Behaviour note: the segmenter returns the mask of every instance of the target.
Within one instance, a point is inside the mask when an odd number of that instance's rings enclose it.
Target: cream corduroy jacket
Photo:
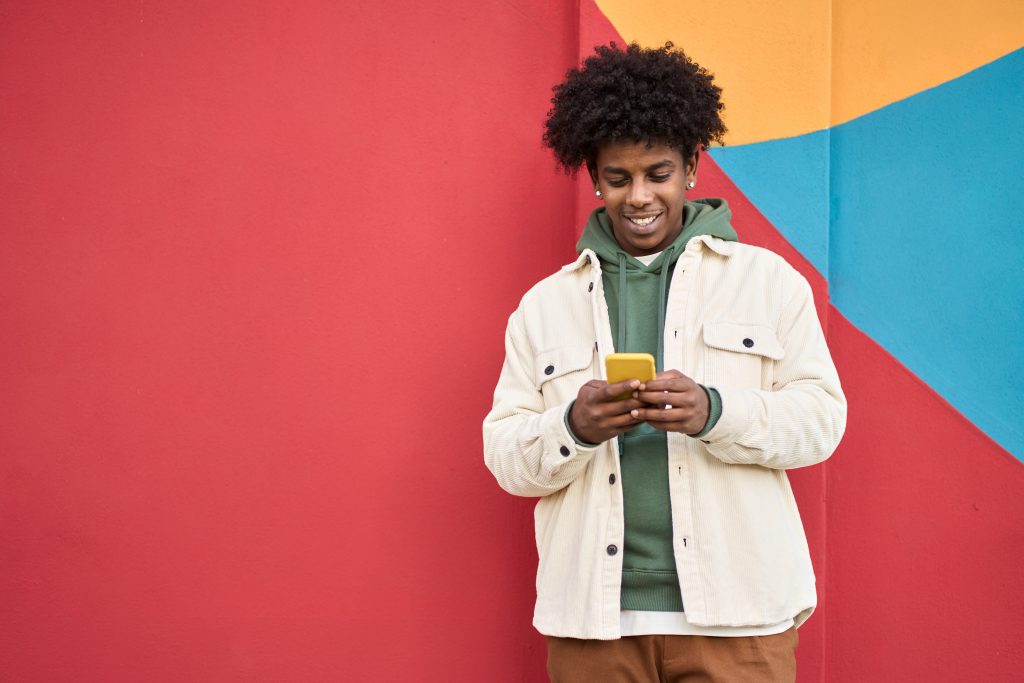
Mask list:
[[[772,251],[701,235],[691,240],[677,262],[668,295],[664,336],[664,365],[719,391],[724,411],[718,423],[701,441],[678,433],[668,434],[668,460],[675,560],[687,621],[699,626],[744,626],[776,624],[792,617],[800,625],[816,607],[815,582],[805,535],[785,469],[815,464],[832,455],[846,427],[846,402],[817,317],[808,282]],[[506,355],[491,408],[483,423],[485,463],[504,490],[519,496],[540,497],[535,509],[535,532],[539,559],[534,626],[544,635],[593,639],[620,638],[620,588],[622,571],[623,507],[617,439],[592,447],[579,446],[565,426],[564,412],[586,380],[604,377],[604,356],[614,351],[598,258],[586,249],[577,260],[531,288],[509,319],[505,342]]]

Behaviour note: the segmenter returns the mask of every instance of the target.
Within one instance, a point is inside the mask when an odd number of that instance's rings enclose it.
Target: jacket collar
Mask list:
[[[561,268],[561,271],[570,272],[578,270],[591,263],[598,264],[598,258],[595,252],[588,248],[583,250],[573,262],[565,265]]]
[[[737,242],[723,240],[723,239],[709,235],[698,235],[691,240],[687,247],[688,251],[691,248],[700,248],[700,244],[706,245],[713,251],[722,256],[728,257],[734,253]]]
[[[701,249],[704,244],[717,254],[726,257],[730,256],[735,252],[736,242],[727,241],[710,235],[699,235],[690,240],[685,251],[693,251]],[[574,261],[563,266],[560,270],[568,272],[579,270],[587,265],[592,264],[599,269],[599,261],[595,252],[588,248],[583,250]]]

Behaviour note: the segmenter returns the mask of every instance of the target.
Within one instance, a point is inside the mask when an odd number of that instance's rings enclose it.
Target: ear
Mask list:
[[[686,174],[687,180],[695,180],[700,156],[700,147],[698,146],[694,151],[690,158],[686,160],[687,170]]]
[[[596,187],[598,184],[596,169],[594,163],[593,165],[589,159],[585,163],[587,171],[594,186]]]

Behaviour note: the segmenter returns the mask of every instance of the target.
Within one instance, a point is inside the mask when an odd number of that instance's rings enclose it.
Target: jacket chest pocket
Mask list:
[[[703,341],[705,348],[705,362],[704,383],[712,386],[728,388],[771,389],[774,371],[773,362],[784,358],[784,351],[773,329],[765,325],[714,321],[703,323]]]
[[[535,359],[535,383],[544,396],[545,403],[548,407],[559,405],[576,397],[580,387],[594,377],[593,368],[595,351],[591,344],[560,347],[538,353]]]

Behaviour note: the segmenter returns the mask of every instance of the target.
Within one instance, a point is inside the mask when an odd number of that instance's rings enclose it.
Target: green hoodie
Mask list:
[[[699,235],[709,235],[736,242],[737,236],[730,223],[731,212],[724,199],[703,199],[685,203],[682,232],[648,267],[622,250],[615,239],[610,220],[602,206],[592,212],[577,247],[580,253],[587,247],[597,254],[601,262],[604,290],[616,352],[645,352],[654,355],[658,370],[663,370],[663,344],[666,301],[675,265],[690,239]],[[667,439],[665,433],[643,424],[619,437],[625,524],[621,608],[637,610],[682,611],[683,606],[674,559],[668,477]],[[721,415],[721,401],[717,391],[706,389],[711,405],[709,421],[698,437],[710,430]]]

